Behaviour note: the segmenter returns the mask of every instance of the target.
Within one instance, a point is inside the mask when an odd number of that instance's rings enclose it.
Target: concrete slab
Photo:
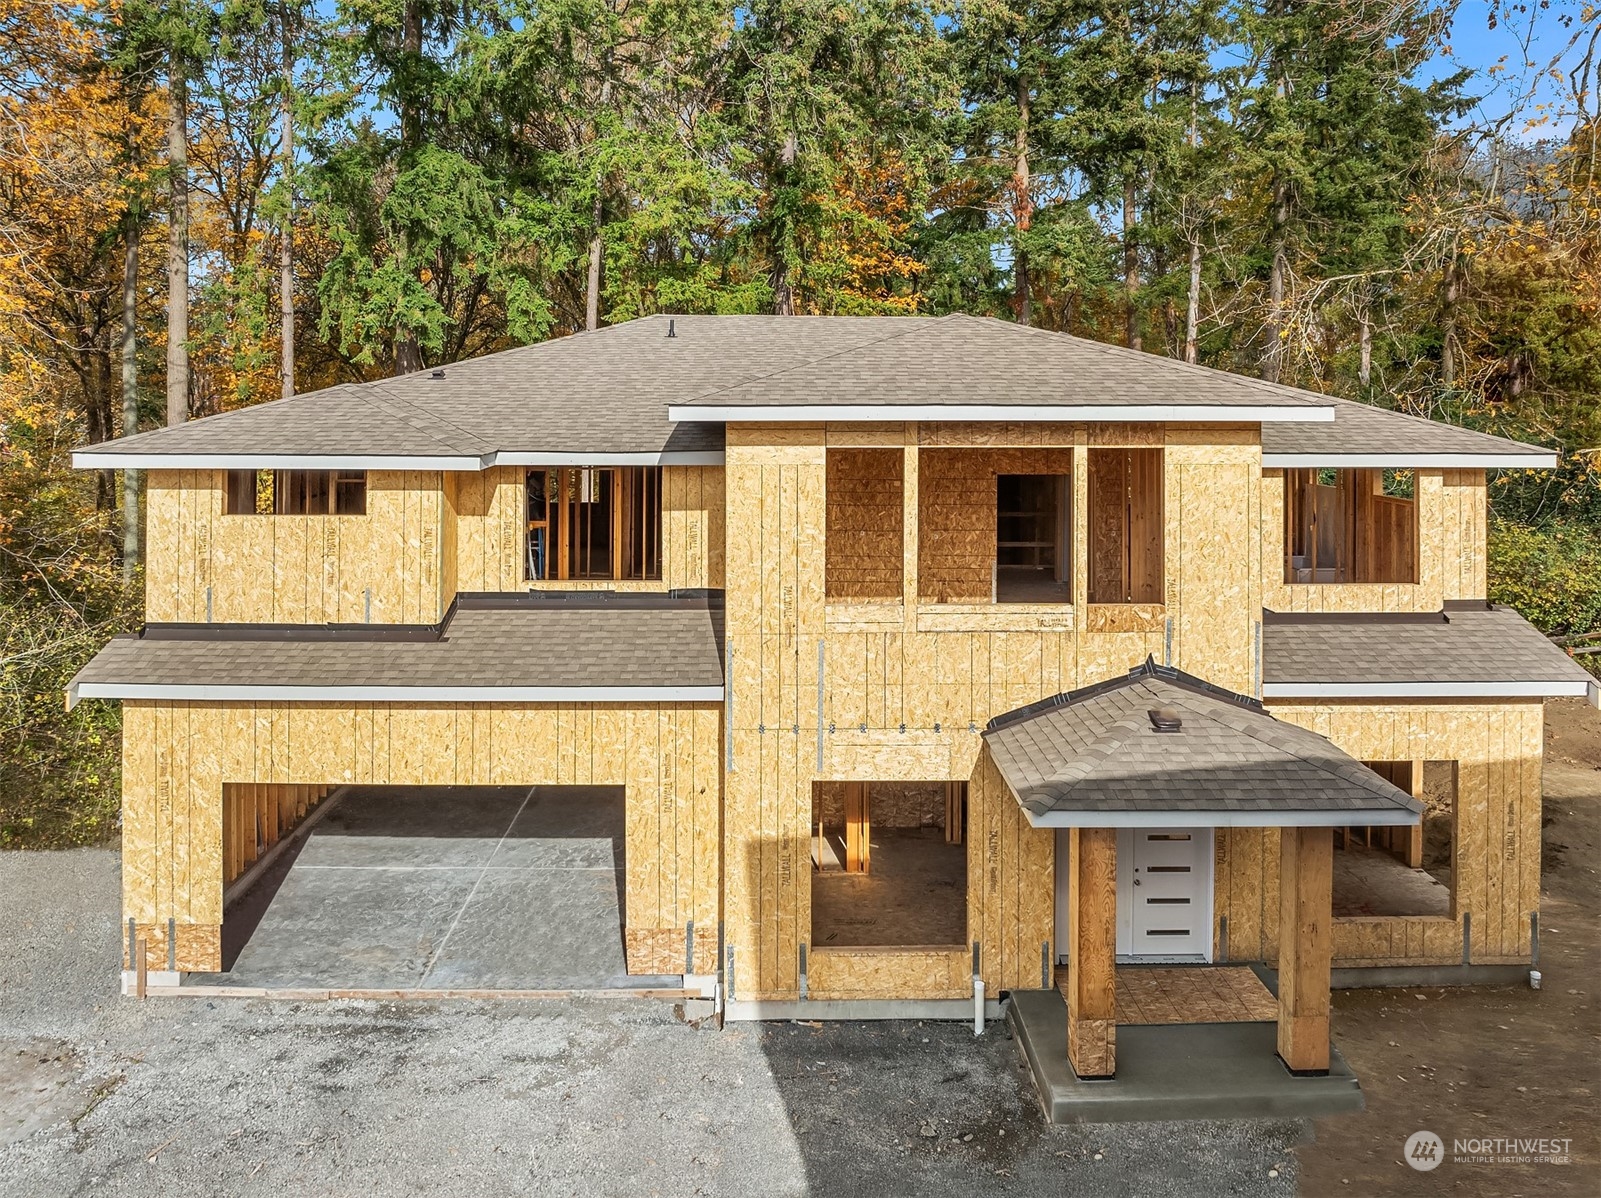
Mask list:
[[[1067,1062],[1065,1001],[1057,990],[1013,991],[1006,1018],[1036,1083],[1046,1117],[1053,1123],[1102,1123],[1245,1118],[1302,1119],[1360,1111],[1364,1104],[1359,1082],[1337,1050],[1333,1051],[1329,1076],[1294,1078],[1276,1057],[1276,1025],[1271,1022],[1134,1026],[1120,1024],[1117,1030],[1117,1076],[1110,1081],[1080,1082]]]
[[[560,990],[678,986],[678,978],[627,976],[623,935],[624,806],[621,788],[352,788],[309,835],[299,853],[243,902],[258,921],[226,974],[194,976],[194,982],[249,987],[398,989],[405,988]]]

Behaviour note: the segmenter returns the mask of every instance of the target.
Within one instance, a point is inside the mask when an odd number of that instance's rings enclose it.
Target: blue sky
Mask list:
[[[1585,0],[1534,0],[1515,4],[1502,0],[1462,0],[1449,36],[1450,54],[1439,58],[1428,75],[1442,77],[1459,66],[1473,68],[1477,74],[1466,90],[1482,97],[1477,110],[1466,118],[1476,122],[1495,121],[1513,112],[1518,116],[1507,128],[1508,135],[1518,139],[1538,139],[1565,134],[1573,125],[1565,111],[1570,102],[1563,89],[1546,72],[1554,56],[1570,63],[1575,57],[1569,44],[1580,26]],[[1492,11],[1497,17],[1496,29],[1489,26]],[[1530,125],[1544,118],[1544,124]]]

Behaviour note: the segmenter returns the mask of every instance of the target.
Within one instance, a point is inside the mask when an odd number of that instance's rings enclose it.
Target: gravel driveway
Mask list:
[[[1298,1123],[1164,1124],[1061,1128],[1044,1126],[1031,1087],[1001,1026],[979,1039],[950,1024],[731,1025],[721,1033],[680,1023],[669,1005],[645,1000],[492,1003],[292,1003],[180,998],[140,1001],[116,997],[118,862],[112,850],[0,855],[0,1195],[113,1194],[189,1195],[618,1194],[1074,1194],[1291,1195]]]

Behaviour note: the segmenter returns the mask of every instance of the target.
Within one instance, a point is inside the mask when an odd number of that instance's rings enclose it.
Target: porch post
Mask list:
[[[1325,827],[1281,828],[1279,972],[1277,1053],[1293,1074],[1327,1074],[1330,1063],[1330,994],[1332,939],[1332,829]]]
[[[1115,1075],[1115,1038],[1116,864],[1117,831],[1111,828],[1074,828],[1070,832],[1069,919],[1072,941],[1069,950],[1067,1001],[1068,1022],[1067,1037],[1069,1062],[1078,1078],[1107,1079]]]

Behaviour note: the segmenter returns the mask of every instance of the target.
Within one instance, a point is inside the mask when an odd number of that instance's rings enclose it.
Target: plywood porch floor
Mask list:
[[[1119,1024],[1147,1025],[1276,1021],[1278,1014],[1277,1001],[1251,969],[1243,966],[1123,966],[1116,969],[1116,1019]],[[1067,966],[1058,966],[1055,976],[1057,987],[1066,994]]]

